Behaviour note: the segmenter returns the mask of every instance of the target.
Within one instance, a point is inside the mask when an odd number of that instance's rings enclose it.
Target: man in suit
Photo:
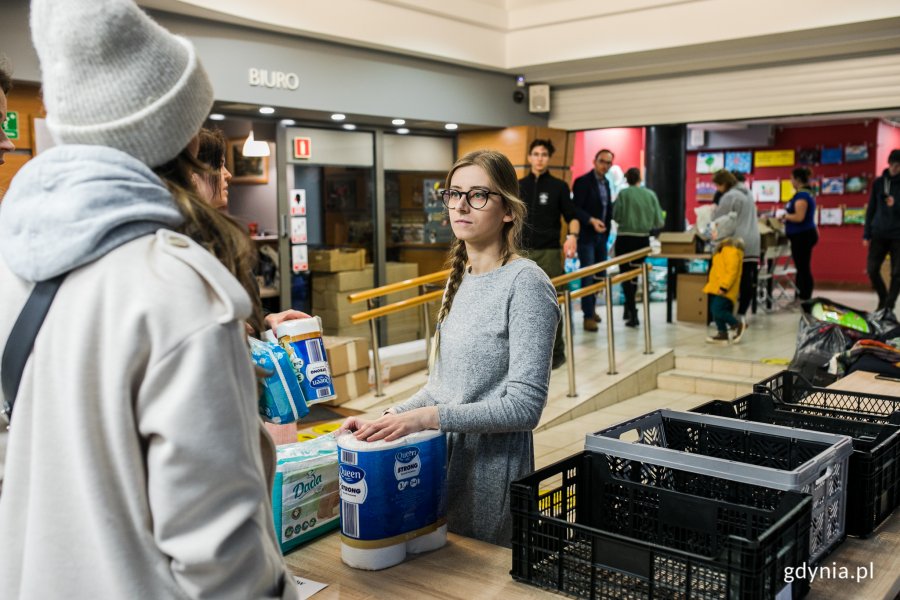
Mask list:
[[[581,266],[585,267],[607,260],[607,245],[612,213],[612,194],[606,175],[614,160],[614,153],[607,149],[601,149],[595,156],[592,170],[577,178],[573,185],[573,200],[578,212],[578,217],[581,225],[577,243],[577,250]],[[597,331],[600,318],[595,309],[597,299],[593,294],[582,298],[581,303],[584,316],[584,330],[593,332]],[[593,276],[582,279],[582,287],[595,283]],[[603,272],[596,274],[598,278],[603,276]]]

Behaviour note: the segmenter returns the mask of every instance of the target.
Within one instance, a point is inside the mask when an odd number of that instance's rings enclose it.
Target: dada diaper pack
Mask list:
[[[336,441],[333,435],[329,434],[307,441],[278,446],[275,480],[272,493],[273,511],[276,530],[282,552],[286,553],[302,543],[338,527],[339,521],[338,465]]]

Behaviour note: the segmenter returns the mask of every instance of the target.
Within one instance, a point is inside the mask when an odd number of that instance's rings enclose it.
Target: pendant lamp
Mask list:
[[[251,129],[250,133],[243,146],[242,151],[243,156],[248,157],[261,157],[270,156],[270,151],[269,144],[265,141],[259,140],[255,140],[253,130]]]

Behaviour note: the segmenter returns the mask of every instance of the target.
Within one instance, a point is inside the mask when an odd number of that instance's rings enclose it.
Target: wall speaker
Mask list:
[[[529,86],[529,112],[534,113],[546,113],[550,112],[550,86],[547,84],[537,84]]]

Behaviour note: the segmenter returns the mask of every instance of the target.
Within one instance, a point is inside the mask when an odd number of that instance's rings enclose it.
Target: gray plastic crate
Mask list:
[[[810,563],[816,564],[845,537],[845,521],[848,463],[852,450],[852,437],[699,414],[660,409],[586,436],[585,450],[599,452],[623,458],[776,489],[810,494],[813,500],[810,534]]]

